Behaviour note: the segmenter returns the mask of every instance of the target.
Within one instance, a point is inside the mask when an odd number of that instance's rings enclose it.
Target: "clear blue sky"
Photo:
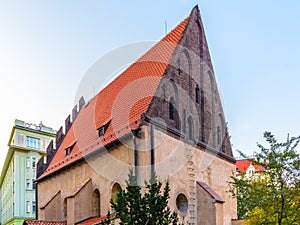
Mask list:
[[[233,149],[239,149],[250,154],[256,149],[256,142],[262,142],[262,133],[266,130],[270,130],[280,138],[285,138],[287,133],[295,136],[300,134],[299,117],[300,105],[299,101],[300,91],[300,65],[299,61],[300,45],[300,2],[296,0],[279,1],[273,0],[212,0],[192,1],[188,0],[140,1],[116,1],[82,0],[8,1],[0,0],[0,93],[1,99],[0,122],[0,167],[6,154],[9,135],[15,118],[37,123],[42,120],[44,124],[58,129],[73,107],[76,91],[81,79],[90,66],[103,55],[116,47],[138,41],[159,40],[165,33],[165,20],[170,30],[189,14],[192,8],[197,4],[199,5],[219,87],[222,93],[226,117],[232,139]]]

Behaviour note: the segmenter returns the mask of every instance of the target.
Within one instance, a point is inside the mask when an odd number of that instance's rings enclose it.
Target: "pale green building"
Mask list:
[[[41,156],[45,155],[48,144],[51,140],[55,141],[56,132],[52,128],[44,126],[42,122],[38,125],[26,123],[20,120],[15,120],[15,123],[12,129],[8,144],[9,147],[3,167],[0,179],[1,199],[1,225],[14,225],[23,224],[24,219],[31,219],[35,218],[36,212],[35,188],[34,181],[36,179],[37,167],[37,163]]]

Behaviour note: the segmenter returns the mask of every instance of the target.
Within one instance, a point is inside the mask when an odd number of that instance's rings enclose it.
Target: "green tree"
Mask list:
[[[112,208],[114,212],[112,216],[109,212],[106,220],[100,224],[110,224],[114,222],[114,220],[118,220],[120,225],[134,224],[157,225],[179,224],[178,217],[176,212],[172,212],[168,206],[168,202],[170,189],[168,180],[162,191],[162,183],[158,181],[158,180],[155,174],[150,180],[149,183],[145,182],[145,192],[142,196],[142,188],[138,185],[136,177],[133,174],[131,169],[126,184],[126,190],[121,190],[117,193],[115,198],[110,201]]]
[[[300,217],[300,158],[296,148],[300,140],[300,136],[298,137],[287,138],[286,142],[278,142],[270,132],[265,132],[264,137],[268,145],[267,147],[260,144],[258,144],[260,152],[254,154],[254,156],[253,163],[264,166],[266,170],[263,174],[255,174],[251,177],[243,175],[236,177],[232,176],[232,182],[230,182],[230,192],[237,198],[238,204],[238,214],[239,218],[244,218],[248,224],[274,224],[283,225],[287,224],[292,225],[299,225]],[[246,156],[242,153],[239,153],[244,157]]]

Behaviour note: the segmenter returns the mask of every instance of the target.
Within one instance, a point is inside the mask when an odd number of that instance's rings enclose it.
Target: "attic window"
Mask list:
[[[70,155],[76,143],[77,142],[74,143],[70,146],[65,149],[65,154],[66,156]]]
[[[104,135],[105,131],[105,127],[104,126],[98,129],[98,136],[100,137]]]
[[[66,150],[66,156],[70,155],[70,154],[72,150],[71,146],[70,148],[69,146]]]
[[[105,133],[111,121],[111,118],[107,123],[99,128],[98,129],[98,137],[102,137]]]

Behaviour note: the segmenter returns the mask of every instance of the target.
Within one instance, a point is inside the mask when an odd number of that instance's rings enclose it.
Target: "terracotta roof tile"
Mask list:
[[[251,164],[254,166],[255,170],[263,172],[264,170],[265,172],[265,168],[263,166],[255,164],[256,163],[251,162],[251,160],[243,159],[245,160],[238,160],[236,163],[237,172],[238,171],[241,173],[245,173]]]
[[[132,129],[136,129],[140,124],[141,115],[146,112],[150,104],[161,79],[169,63],[188,21],[189,16],[183,21],[173,30],[128,68],[120,75],[88,102],[88,104],[82,108],[65,137],[47,168],[39,178],[40,179],[77,160],[83,157],[113,141],[129,133]],[[98,129],[106,124],[110,119],[111,121],[103,137],[98,137]],[[70,155],[66,156],[65,150],[73,144],[75,143]]]
[[[78,225],[90,225],[99,224],[99,223],[107,218],[106,216],[101,216],[103,217],[98,217],[90,218],[84,221],[77,223],[75,224]]]
[[[25,220],[23,224],[32,225],[66,225],[67,223],[63,221],[52,221],[36,220]]]

